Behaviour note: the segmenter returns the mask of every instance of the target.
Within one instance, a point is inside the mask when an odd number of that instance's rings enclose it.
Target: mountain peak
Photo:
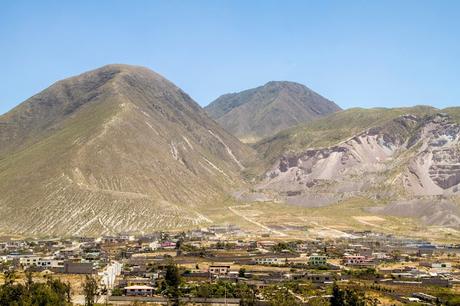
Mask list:
[[[175,228],[213,222],[199,213],[210,203],[243,183],[241,171],[254,152],[224,130],[208,117],[198,104],[171,82],[147,68],[125,65],[108,65],[103,67],[63,80],[27,100],[7,115],[0,117],[0,208],[3,217],[0,221],[0,232],[64,234],[69,235],[112,233],[133,229],[153,231],[159,229]],[[141,212],[133,215],[133,211]]]
[[[93,78],[94,79],[101,79],[101,81],[107,81],[116,77],[125,76],[135,76],[148,78],[152,81],[170,82],[162,76],[154,71],[146,67],[142,66],[131,65],[125,64],[109,64],[80,74],[57,82],[57,83],[78,82],[94,82]]]
[[[299,83],[287,81],[271,81],[262,86],[237,93],[229,94],[221,96],[206,107],[206,110],[210,116],[235,135],[241,140],[251,142],[256,141],[261,138],[273,135],[282,130],[311,120],[315,118],[324,116],[341,109],[335,103],[325,98],[303,85]]]
[[[286,87],[293,86],[293,87],[297,86],[301,86],[306,88],[306,86],[302,84],[296,82],[290,81],[276,81],[275,80],[267,82],[264,86],[269,87]]]

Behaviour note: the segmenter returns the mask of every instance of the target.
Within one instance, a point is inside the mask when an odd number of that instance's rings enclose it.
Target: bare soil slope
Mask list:
[[[75,235],[109,233],[132,230],[139,231],[175,228],[212,222],[200,212],[200,207],[215,204],[231,189],[244,184],[240,174],[247,161],[255,156],[253,151],[217,125],[187,94],[159,75],[145,68],[123,65],[110,65],[57,83],[30,99],[0,118],[0,231],[17,233]]]
[[[271,136],[282,130],[296,125],[300,123],[304,123],[340,110],[339,106],[311,90],[304,85],[292,82],[280,82],[272,81],[262,86],[237,93],[227,94],[220,97],[205,108],[209,115],[228,131],[243,141],[248,142],[253,142],[259,140],[264,137]]]

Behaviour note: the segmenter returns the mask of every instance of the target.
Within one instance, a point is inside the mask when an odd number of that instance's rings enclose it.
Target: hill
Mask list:
[[[398,212],[397,216],[414,217],[433,225],[460,227],[460,209],[457,204],[459,195],[460,177],[460,126],[457,120],[458,109],[454,108],[441,111],[430,107],[419,106],[411,108],[385,109],[351,109],[333,114],[325,118],[284,131],[274,136],[259,142],[255,146],[265,164],[259,169],[267,169],[251,192],[241,195],[241,199],[258,199],[262,201],[272,200],[310,208],[333,205],[355,198],[367,199],[368,203],[377,202],[383,204],[391,204],[391,209],[370,209],[369,212],[390,214]],[[426,209],[417,212],[413,209],[418,203]],[[436,218],[431,218],[436,210],[449,212],[436,214]],[[428,210],[427,203],[431,203],[432,207]]]
[[[253,142],[262,138],[273,135],[282,130],[289,128],[298,124],[307,122],[324,116],[337,111],[341,109],[334,102],[330,101],[311,90],[305,86],[294,82],[278,82],[272,81],[262,86],[237,93],[227,94],[220,97],[208,105],[205,109],[211,118],[215,119],[222,127],[245,142]]]
[[[59,82],[31,98],[0,118],[0,232],[35,234],[81,235],[86,234],[114,233],[128,230],[143,231],[159,229],[171,229],[211,222],[208,218],[200,213],[200,207],[217,202],[231,189],[244,184],[240,174],[247,161],[254,157],[254,152],[221,128],[185,93],[163,77],[145,68],[125,65],[110,65]]]

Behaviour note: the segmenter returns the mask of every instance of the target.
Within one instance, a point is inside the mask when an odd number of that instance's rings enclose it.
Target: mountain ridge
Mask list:
[[[381,202],[381,208],[369,209],[366,211],[398,216],[412,217],[430,225],[460,227],[460,210],[458,206],[460,179],[460,124],[458,120],[458,109],[438,110],[424,105],[412,108],[390,109],[352,109],[333,114],[325,118],[284,131],[260,142],[255,146],[265,164],[259,169],[267,169],[250,191],[239,195],[241,200],[282,202],[307,208],[337,205],[352,198],[367,199],[369,203]],[[435,205],[444,199],[443,210],[449,213],[444,216],[436,214],[436,218],[430,218],[436,208],[429,209],[427,205],[430,201]],[[412,209],[418,203],[424,206],[423,213],[415,213]],[[395,210],[382,208],[389,203]]]
[[[300,83],[285,81],[269,81],[265,85],[235,93],[226,94],[221,96],[204,108],[208,114],[226,129],[245,142],[253,142],[264,137],[272,135],[279,131],[330,113],[341,109],[333,102],[326,99]]]
[[[129,66],[109,65],[63,81],[26,101],[7,116],[1,117],[0,121],[17,120],[28,123],[16,124],[14,128],[0,130],[2,145],[5,140],[24,135],[20,140],[7,148],[0,159],[0,207],[3,217],[0,221],[0,231],[35,234],[46,233],[64,235],[110,233],[129,230],[147,230],[175,228],[213,222],[199,211],[201,207],[226,196],[229,190],[245,183],[240,173],[247,161],[254,157],[254,152],[222,129],[206,115],[199,105],[175,85],[153,72]],[[33,130],[42,130],[37,135]],[[116,77],[105,78],[107,74]]]
[[[337,205],[354,197],[383,204],[378,208],[368,207],[362,208],[369,213],[414,217],[431,226],[460,227],[460,214],[457,205],[460,182],[460,153],[457,148],[460,138],[460,108],[437,109],[429,106],[418,106],[407,108],[357,108],[339,111],[284,129],[249,146],[244,144],[208,116],[206,112],[182,90],[159,74],[142,67],[115,64],[106,66],[57,82],[0,117],[0,232],[30,235],[89,235],[110,234],[124,231],[141,232],[163,229],[182,229],[210,224],[226,218],[225,213],[232,215],[228,205],[236,201],[284,203],[296,206],[316,207]],[[411,214],[411,209],[420,202],[424,213]],[[279,82],[269,82],[271,86],[280,87]],[[446,215],[434,212],[438,206]],[[295,84],[302,91],[302,84]],[[289,88],[293,82],[285,82]]]

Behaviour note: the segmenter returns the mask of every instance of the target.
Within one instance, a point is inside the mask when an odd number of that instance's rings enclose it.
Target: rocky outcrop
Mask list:
[[[416,143],[407,147],[415,150],[414,154],[409,163],[409,171],[406,173],[404,182],[407,189],[413,192],[411,194],[424,195],[455,194],[458,190],[458,185],[460,182],[460,150],[459,145],[460,129],[460,125],[452,122],[448,116],[444,114],[438,114],[424,119],[415,133],[414,139],[419,139]]]
[[[308,148],[302,151],[285,153],[266,175],[258,186],[257,191],[265,191],[271,194],[277,193],[284,202],[303,203],[307,206],[316,205],[315,200],[311,200],[313,194],[320,203],[323,199],[330,204],[344,198],[357,195],[378,198],[388,196],[392,198],[418,196],[449,195],[456,194],[460,183],[460,125],[453,122],[444,114],[420,117],[407,114],[366,130],[333,146],[322,148]]]

